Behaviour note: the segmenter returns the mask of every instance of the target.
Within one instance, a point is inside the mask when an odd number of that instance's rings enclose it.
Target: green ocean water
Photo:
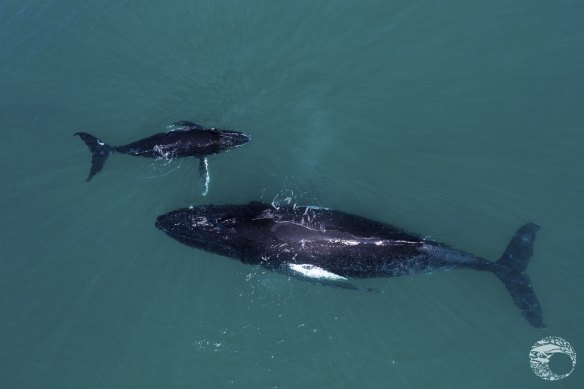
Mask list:
[[[584,386],[584,368],[579,364],[567,379],[551,383],[538,378],[530,368],[528,353],[535,342],[547,336],[561,336],[584,356],[584,204],[584,2],[580,1],[209,1],[139,1],[1,0],[0,5],[0,331],[0,388],[576,388]],[[153,227],[157,215],[188,205],[287,200],[297,204],[326,206],[387,222],[489,259],[498,259],[515,230],[528,220],[542,225],[528,271],[544,312],[545,330],[534,329],[522,318],[502,284],[492,274],[462,270],[410,277],[357,280],[356,285],[380,289],[381,293],[347,291],[300,281],[181,245]],[[86,146],[72,134],[79,130],[94,134],[112,145],[120,145],[160,132],[175,120],[191,120],[208,126],[244,131],[253,141],[234,151],[209,158],[211,179],[209,195],[201,197],[197,160],[156,161],[113,154],[97,177],[86,184],[91,158]],[[569,370],[569,360],[555,358],[551,366],[559,372]]]

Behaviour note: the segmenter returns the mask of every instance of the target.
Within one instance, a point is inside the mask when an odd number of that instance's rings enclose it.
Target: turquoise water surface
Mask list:
[[[250,1],[139,1],[1,0],[0,5],[0,197],[0,388],[523,388],[584,388],[584,369],[579,364],[567,379],[545,382],[531,371],[528,355],[533,343],[547,336],[562,336],[584,357],[584,206],[584,2],[580,1]],[[528,272],[543,308],[546,330],[534,329],[523,319],[502,284],[493,275],[466,269],[411,277],[356,280],[358,287],[380,289],[381,293],[351,291],[303,282],[177,243],[154,227],[156,216],[187,205],[241,203],[253,200],[324,206],[387,222],[489,259],[498,259],[517,227],[529,221],[542,225]],[[210,157],[210,193],[202,198],[196,159],[158,161],[113,154],[93,181],[85,183],[91,160],[87,147],[72,133],[87,131],[116,146],[162,131],[175,120],[191,120],[208,126],[243,131],[253,140],[235,151]],[[559,372],[569,371],[569,360],[557,357],[550,366]]]

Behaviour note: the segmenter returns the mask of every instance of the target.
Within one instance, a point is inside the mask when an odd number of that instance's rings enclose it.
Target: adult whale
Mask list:
[[[348,277],[360,278],[411,275],[441,270],[465,268],[492,272],[503,282],[517,306],[530,324],[538,328],[544,328],[541,307],[525,272],[533,251],[533,245],[539,226],[529,222],[518,229],[500,259],[493,262],[407,232],[391,225],[338,211],[320,208],[287,206],[277,208],[263,202],[251,202],[243,205],[209,205],[180,209],[159,216],[156,221],[156,227],[175,239],[187,245],[222,255],[240,259],[244,263],[260,265],[266,268],[317,281],[347,286]]]
[[[87,133],[79,132],[74,134],[82,139],[89,148],[92,154],[92,166],[86,181],[90,181],[102,168],[108,157],[114,152],[141,157],[170,159],[194,156],[200,160],[199,165],[200,176],[203,187],[203,195],[207,195],[209,179],[207,156],[237,147],[244,144],[250,140],[249,136],[240,132],[208,128],[189,121],[180,121],[173,123],[173,129],[164,133],[159,133],[143,139],[121,146],[109,146],[96,137]]]

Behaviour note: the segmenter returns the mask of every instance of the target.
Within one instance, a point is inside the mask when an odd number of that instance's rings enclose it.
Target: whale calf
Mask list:
[[[110,146],[91,134],[80,132],[73,134],[79,137],[85,142],[92,154],[92,162],[91,169],[86,181],[90,181],[102,168],[108,157],[113,153],[117,153],[143,157],[172,159],[192,156],[199,159],[199,168],[201,180],[203,187],[203,195],[207,195],[209,179],[207,156],[234,148],[246,143],[250,140],[250,136],[237,131],[231,131],[212,128],[206,128],[198,124],[186,120],[173,123],[174,128],[168,132],[156,134],[146,138],[121,146]]]
[[[347,287],[348,278],[390,277],[453,269],[472,269],[491,272],[501,280],[525,318],[534,327],[543,328],[542,310],[525,270],[533,253],[533,245],[539,226],[529,222],[518,229],[501,257],[494,262],[453,248],[445,244],[429,240],[391,225],[335,210],[311,207],[284,206],[276,208],[270,204],[259,202],[237,205],[207,205],[180,209],[158,216],[155,226],[181,243],[203,250],[238,259],[247,264],[260,265],[268,269],[311,280]]]

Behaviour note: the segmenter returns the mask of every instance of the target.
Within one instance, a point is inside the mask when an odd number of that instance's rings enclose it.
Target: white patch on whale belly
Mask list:
[[[337,281],[342,280],[347,280],[347,278],[343,277],[319,267],[309,264],[288,264],[289,268],[293,271],[299,273],[304,276],[311,278],[317,279],[321,279]]]

